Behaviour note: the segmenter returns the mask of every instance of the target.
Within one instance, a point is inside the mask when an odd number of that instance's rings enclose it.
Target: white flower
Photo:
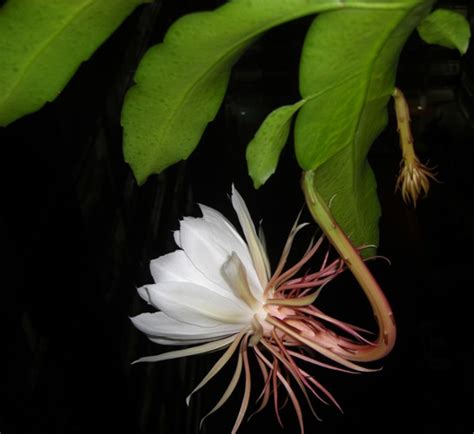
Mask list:
[[[276,414],[279,421],[278,384],[286,391],[295,410],[303,433],[302,410],[289,379],[296,384],[315,414],[308,397],[308,391],[326,404],[326,398],[338,406],[331,394],[305,370],[297,365],[302,362],[343,371],[370,371],[353,363],[354,356],[374,347],[359,334],[360,329],[328,316],[312,305],[322,287],[342,271],[343,263],[339,258],[331,262],[327,255],[319,270],[301,277],[294,277],[315,253],[323,241],[322,236],[315,244],[311,243],[304,257],[295,265],[284,271],[285,264],[295,235],[304,225],[294,225],[275,271],[272,276],[263,240],[259,238],[243,199],[233,186],[232,191],[232,203],[245,236],[245,241],[230,222],[220,212],[200,204],[202,218],[185,217],[174,235],[178,250],[151,261],[150,268],[155,283],[138,288],[139,296],[160,311],[153,313],[144,313],[132,318],[133,324],[153,342],[165,345],[194,346],[140,359],[136,362],[155,362],[223,349],[227,349],[204,378],[194,389],[186,400],[217,374],[239,348],[235,372],[224,394],[206,417],[221,407],[234,391],[243,370],[245,379],[245,388],[241,406],[232,433],[236,432],[242,421],[248,406],[251,390],[249,351],[250,347],[257,361],[264,383],[259,411],[265,407],[273,394]],[[336,366],[316,360],[307,354],[318,353],[342,366]],[[345,333],[346,337],[339,336],[326,326],[336,327]]]
[[[233,226],[220,212],[200,204],[203,218],[185,217],[180,223],[180,228],[174,235],[176,243],[180,249],[151,261],[150,267],[155,283],[138,289],[139,296],[162,312],[146,313],[131,319],[134,325],[156,343],[171,345],[185,345],[213,341],[205,350],[209,351],[227,345],[229,340],[224,338],[238,333],[251,324],[255,316],[262,318],[266,316],[263,306],[263,293],[270,277],[268,261],[262,242],[257,236],[246,206],[238,192],[233,187],[232,202],[246,237],[247,244]],[[158,356],[141,360],[155,361],[163,360],[165,356]],[[195,354],[194,349],[184,350],[189,354]]]

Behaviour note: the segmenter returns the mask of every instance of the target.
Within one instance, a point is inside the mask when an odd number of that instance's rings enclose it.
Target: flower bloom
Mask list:
[[[363,360],[363,351],[374,346],[361,335],[361,329],[328,316],[313,305],[321,288],[343,270],[344,265],[341,259],[329,261],[327,253],[319,270],[297,277],[298,272],[313,256],[323,241],[322,237],[315,243],[311,243],[302,259],[292,267],[285,267],[295,234],[306,225],[294,223],[276,270],[271,273],[262,233],[258,235],[243,199],[233,187],[231,200],[245,237],[245,241],[230,222],[215,209],[200,205],[203,216],[199,218],[184,217],[174,235],[178,250],[151,261],[150,267],[155,283],[138,288],[139,296],[160,311],[153,313],[144,313],[132,318],[133,324],[156,344],[190,347],[140,359],[136,362],[156,362],[219,350],[225,350],[212,368],[186,399],[188,403],[191,396],[213,378],[236,353],[235,371],[223,395],[203,420],[222,406],[230,397],[243,373],[245,384],[241,406],[231,433],[237,432],[247,410],[251,394],[251,356],[255,357],[263,382],[257,401],[259,406],[256,412],[261,411],[271,400],[280,424],[281,392],[285,391],[295,410],[301,431],[304,431],[302,411],[298,396],[303,396],[316,418],[310,395],[325,403],[331,402],[340,408],[331,394],[307,370],[313,365],[346,372],[366,372],[370,370],[352,362]],[[317,359],[317,354],[324,356],[324,362]]]

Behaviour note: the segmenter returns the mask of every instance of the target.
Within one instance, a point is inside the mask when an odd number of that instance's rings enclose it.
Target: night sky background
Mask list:
[[[284,150],[276,175],[257,192],[246,173],[244,149],[266,115],[275,107],[298,100],[297,68],[303,38],[311,19],[304,19],[272,30],[256,43],[236,66],[221,112],[206,131],[199,147],[191,157],[138,188],[121,152],[120,106],[139,60],[148,47],[160,41],[171,22],[185,13],[219,6],[220,0],[170,0],[139,7],[79,70],[56,101],[0,130],[2,151],[0,177],[0,244],[3,254],[0,328],[3,336],[0,376],[0,434],[39,434],[107,432],[198,434],[199,419],[214,406],[233,372],[225,369],[187,408],[184,399],[216,360],[216,354],[156,364],[129,365],[136,358],[162,351],[131,326],[128,317],[150,309],[136,294],[135,288],[150,281],[148,260],[175,249],[171,234],[183,215],[198,215],[197,202],[217,208],[235,222],[228,196],[233,181],[245,198],[255,220],[263,219],[271,259],[276,259],[303,201],[299,186],[300,174],[290,142]],[[396,348],[386,359],[371,366],[384,368],[374,374],[348,375],[317,369],[314,374],[337,398],[345,412],[315,404],[323,422],[317,422],[305,411],[307,432],[327,434],[361,431],[368,433],[471,433],[473,429],[472,368],[472,243],[473,200],[472,175],[474,132],[474,49],[460,59],[456,51],[428,46],[413,34],[400,60],[397,85],[404,90],[412,109],[412,127],[420,159],[436,167],[439,181],[415,210],[405,205],[394,191],[400,156],[392,108],[388,127],[375,144],[369,156],[377,178],[383,215],[379,253],[391,259],[391,266],[381,259],[370,264],[393,306],[399,332]],[[328,287],[320,298],[321,309],[338,318],[374,328],[369,307],[352,277],[345,273]],[[243,425],[239,433],[270,432],[298,433],[296,419],[289,403],[282,411],[286,430],[279,429],[271,407]],[[207,434],[230,432],[240,404],[241,386],[223,409],[208,419],[201,432]],[[466,13],[473,23],[474,6],[461,1],[442,3]]]

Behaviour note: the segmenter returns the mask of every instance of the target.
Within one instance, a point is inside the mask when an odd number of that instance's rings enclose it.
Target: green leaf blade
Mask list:
[[[0,126],[5,126],[24,115],[38,110],[47,102],[55,99],[73,75],[81,63],[86,60],[138,5],[150,0],[78,0],[73,2],[69,0],[53,0],[49,1],[29,0],[9,0],[0,10]]]
[[[378,223],[380,208],[377,197],[375,179],[366,159],[370,146],[386,125],[387,119],[386,107],[394,88],[395,75],[399,54],[407,38],[431,7],[430,1],[409,8],[390,12],[381,10],[367,11],[354,10],[332,11],[317,17],[309,30],[303,49],[300,73],[300,91],[303,97],[316,94],[299,112],[295,124],[295,146],[298,161],[304,170],[315,170],[316,188],[328,202],[332,199],[331,211],[340,225],[356,245],[378,244]]]
[[[246,155],[248,166],[248,171],[253,181],[254,185],[257,189],[265,183],[271,175],[275,172],[281,152],[288,139],[290,133],[291,123],[294,115],[306,101],[302,100],[292,105],[283,106],[275,110],[268,115],[260,127],[255,136],[248,145]]]
[[[443,9],[437,9],[422,21],[417,28],[419,36],[428,44],[434,44],[453,49],[458,49],[461,55],[465,54],[467,51],[471,34],[469,23],[465,17],[459,13],[451,10]]]
[[[137,180],[140,185],[152,174],[159,173],[171,165],[187,158],[198,144],[201,136],[208,123],[213,120],[223,100],[231,69],[251,43],[268,29],[303,16],[329,10],[351,7],[370,9],[374,7],[393,10],[404,6],[407,0],[396,2],[365,0],[347,0],[343,3],[339,0],[233,0],[211,12],[201,12],[184,16],[174,23],[166,35],[163,43],[150,49],[139,66],[135,79],[135,85],[129,90],[122,113],[122,123],[124,130],[124,152],[126,161],[130,164]]]
[[[203,66],[202,58],[212,58],[215,47],[211,47],[207,39],[198,33],[197,29],[207,25],[209,13],[205,12],[183,17],[171,27],[163,43],[152,47],[142,60],[135,76],[136,84],[127,93],[122,113],[122,125],[124,129],[124,153],[126,162],[130,164],[139,184],[143,184],[150,174],[160,172],[171,165],[189,156],[199,141],[208,123],[214,119],[220,106],[226,90],[232,66],[240,56],[242,48],[237,48],[221,58],[219,64],[214,67]],[[192,44],[199,46],[203,51],[199,52]],[[190,50],[184,53],[182,47],[190,47]]]

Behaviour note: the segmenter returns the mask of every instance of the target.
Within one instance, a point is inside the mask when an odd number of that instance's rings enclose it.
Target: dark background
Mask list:
[[[136,358],[161,351],[131,326],[128,317],[147,309],[134,288],[150,281],[148,260],[174,249],[171,233],[182,215],[198,215],[195,202],[207,203],[230,216],[232,212],[227,196],[234,181],[247,201],[255,219],[263,218],[272,258],[276,258],[303,200],[299,187],[299,172],[290,144],[284,152],[276,176],[256,193],[245,171],[244,148],[267,113],[277,106],[297,100],[297,65],[303,37],[310,20],[302,20],[271,31],[251,49],[234,70],[228,94],[217,118],[208,128],[197,151],[188,159],[138,188],[121,154],[120,107],[138,61],[148,46],[161,40],[169,24],[186,12],[217,7],[221,1],[169,1],[140,7],[79,71],[55,102],[1,130],[0,235],[3,260],[0,300],[3,356],[0,374],[0,433],[11,434],[107,432],[150,433],[198,433],[199,418],[215,404],[230,374],[226,371],[186,407],[184,398],[216,359],[211,355],[155,364],[129,366]],[[437,167],[439,181],[414,211],[393,194],[400,156],[393,112],[389,126],[376,143],[370,156],[378,181],[382,209],[380,253],[392,259],[392,267],[381,261],[370,264],[392,303],[400,332],[396,348],[383,362],[382,372],[351,377],[322,370],[317,375],[343,405],[344,416],[332,408],[318,408],[325,421],[316,423],[305,410],[307,431],[323,433],[371,432],[398,433],[403,429],[423,433],[472,433],[472,426],[472,244],[472,156],[474,140],[474,53],[472,48],[461,61],[455,51],[425,45],[414,34],[402,55],[397,83],[410,99],[416,145],[421,159]],[[371,313],[350,276],[342,276],[320,300],[324,309],[337,317],[364,323]],[[233,399],[204,425],[203,433],[229,432],[237,412],[241,388]],[[281,432],[270,408],[243,425],[240,433]],[[299,432],[289,404],[282,412],[287,433]],[[469,13],[472,21],[474,8],[462,2],[443,3]]]

